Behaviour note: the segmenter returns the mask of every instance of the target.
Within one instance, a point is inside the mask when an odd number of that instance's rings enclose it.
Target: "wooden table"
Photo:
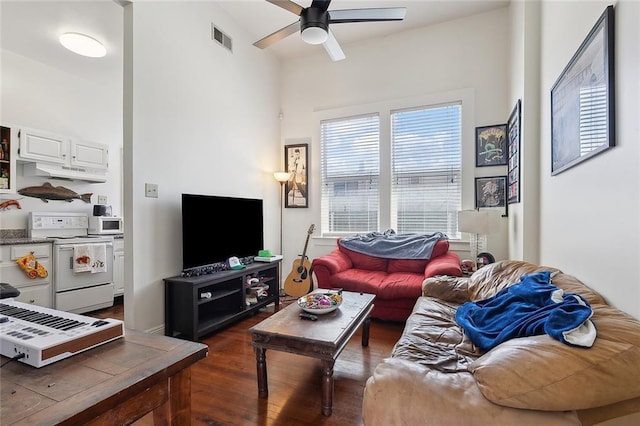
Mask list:
[[[369,338],[370,314],[373,308],[373,302],[375,295],[342,291],[343,302],[339,309],[327,314],[319,315],[317,321],[302,320],[299,316],[301,309],[295,302],[248,330],[252,335],[252,345],[256,354],[258,387],[259,397],[264,398],[268,397],[266,349],[272,349],[321,359],[322,365],[322,396],[321,411],[323,415],[328,416],[332,414],[333,390],[333,368],[335,361],[357,329],[362,325],[362,345],[367,347]]]
[[[191,420],[191,385],[190,366],[207,355],[208,347],[204,344],[126,329],[124,337],[41,368],[36,368],[12,360],[1,369],[2,385],[0,393],[0,424],[5,425],[80,425],[105,425],[128,424],[153,411],[154,424],[171,425],[189,425]],[[8,359],[2,356],[2,363]]]

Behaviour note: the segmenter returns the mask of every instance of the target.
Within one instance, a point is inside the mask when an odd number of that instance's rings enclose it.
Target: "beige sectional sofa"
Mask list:
[[[365,426],[420,425],[572,425],[640,425],[640,321],[606,303],[604,298],[575,278],[556,269],[515,261],[502,261],[484,267],[467,278],[441,276],[425,279],[423,286],[423,296],[419,298],[390,357],[377,366],[365,387],[363,405],[363,418]],[[552,284],[567,292],[580,294],[593,308],[592,321],[597,330],[597,337],[591,348],[569,346],[546,335],[521,337],[509,340],[484,353],[469,340],[455,320],[455,310],[464,302],[482,300],[519,281],[522,275],[544,270],[559,271],[552,277]]]

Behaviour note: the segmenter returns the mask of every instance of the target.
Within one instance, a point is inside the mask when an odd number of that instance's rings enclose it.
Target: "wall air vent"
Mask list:
[[[212,39],[219,43],[220,45],[224,47],[228,50],[232,52],[232,39],[228,35],[223,32],[212,23],[211,25]]]

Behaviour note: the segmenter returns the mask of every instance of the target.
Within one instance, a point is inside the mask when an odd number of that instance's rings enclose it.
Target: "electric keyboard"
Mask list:
[[[35,367],[39,368],[124,336],[124,324],[121,320],[109,319],[99,319],[19,302],[12,299],[1,299],[0,304],[0,354],[9,358],[22,357],[19,361]]]

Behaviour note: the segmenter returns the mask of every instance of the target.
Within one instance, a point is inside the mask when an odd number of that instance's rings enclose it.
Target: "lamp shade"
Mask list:
[[[279,182],[285,182],[289,180],[290,178],[290,173],[288,172],[275,172],[274,174],[274,178]]]
[[[484,235],[496,233],[499,229],[499,222],[500,212],[492,210],[465,210],[461,211],[458,211],[458,231]]]

